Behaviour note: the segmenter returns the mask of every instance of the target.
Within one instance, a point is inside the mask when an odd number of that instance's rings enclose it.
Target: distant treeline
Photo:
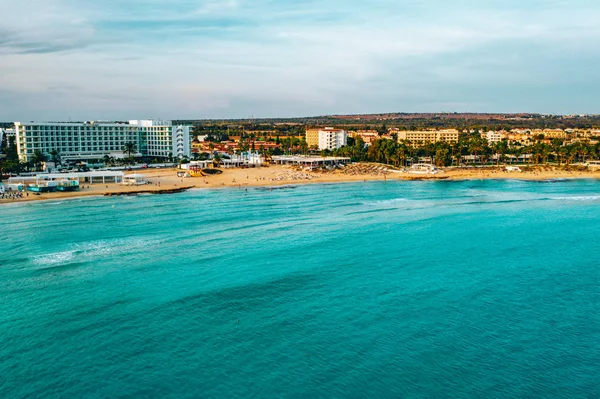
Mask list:
[[[381,130],[383,125],[387,128],[398,128],[406,130],[417,130],[443,128],[455,128],[461,130],[477,129],[484,132],[491,130],[509,130],[515,128],[527,128],[531,129],[558,128],[564,129],[573,128],[587,129],[600,127],[600,115],[570,116],[552,116],[532,114],[505,115],[497,114],[443,114],[439,115],[425,114],[385,114],[366,116],[325,116],[301,118],[271,119],[208,120],[187,120],[173,121],[177,123],[195,125],[199,132],[203,130],[227,134],[228,129],[230,135],[241,135],[245,132],[271,130],[280,135],[301,135],[307,127],[330,126],[351,130],[368,129]]]

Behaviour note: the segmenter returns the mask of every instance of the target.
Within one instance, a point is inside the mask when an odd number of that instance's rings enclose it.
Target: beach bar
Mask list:
[[[277,164],[286,165],[294,165],[313,168],[318,167],[333,166],[342,164],[344,165],[350,162],[350,158],[342,157],[322,157],[300,156],[287,156],[273,156],[272,161]]]
[[[48,173],[38,174],[34,176],[18,177],[11,177],[9,180],[10,183],[33,183],[38,184],[41,182],[63,180],[76,180],[80,183],[98,184],[113,183],[121,183],[123,180],[124,173],[117,171],[91,171],[89,172],[61,173],[52,174],[54,173]]]

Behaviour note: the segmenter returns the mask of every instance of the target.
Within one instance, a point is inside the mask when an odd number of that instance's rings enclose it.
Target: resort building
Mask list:
[[[454,129],[445,129],[443,130],[410,131],[397,131],[397,137],[398,141],[409,141],[413,143],[418,144],[442,142],[458,142],[459,134],[458,130]]]
[[[482,138],[486,139],[488,143],[493,144],[491,143],[496,143],[500,142],[504,137],[505,139],[505,134],[504,134],[500,132],[493,131],[489,131],[481,134]]]
[[[379,132],[375,130],[358,130],[354,132],[348,132],[348,136],[355,139],[360,138],[362,139],[366,146],[370,146],[372,142],[380,138]]]
[[[345,130],[329,128],[319,130],[318,146],[319,150],[334,150],[346,145],[347,143],[347,133]]]
[[[535,129],[531,131],[532,136],[533,135],[542,135],[547,139],[566,139],[567,137],[567,133],[561,129]]]
[[[41,123],[37,122],[23,123],[15,122],[17,150],[20,159],[25,162],[30,160],[35,152],[39,150],[48,157],[53,150],[58,151],[61,159],[67,161],[100,159],[106,156],[117,158],[125,158],[124,148],[126,144],[133,143],[135,147],[134,156],[143,156],[163,158],[182,158],[191,156],[191,126],[173,126],[172,121],[140,120],[132,120],[128,122],[97,122],[91,121],[80,123]]]
[[[308,147],[317,147],[321,150],[329,149],[330,150],[337,149],[347,144],[347,131],[340,129],[336,129],[332,127],[326,127],[324,128],[311,128],[306,130],[306,140]]]
[[[515,133],[512,131],[506,135],[509,145],[513,145],[517,144],[519,146],[526,146],[531,144],[531,135],[526,133]]]

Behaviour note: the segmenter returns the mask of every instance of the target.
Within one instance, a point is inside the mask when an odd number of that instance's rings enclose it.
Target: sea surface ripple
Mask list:
[[[275,398],[498,398],[502,397],[579,398],[600,397],[600,181],[556,181],[551,184],[517,181],[383,182],[292,186],[277,190],[251,189],[195,190],[179,195],[76,199],[0,206],[0,398]]]

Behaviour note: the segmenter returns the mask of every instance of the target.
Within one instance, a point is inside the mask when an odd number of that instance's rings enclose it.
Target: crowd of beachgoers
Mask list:
[[[3,191],[5,192],[0,192],[0,200],[6,199],[8,200],[12,200],[25,198],[29,196],[29,192],[17,191]]]

